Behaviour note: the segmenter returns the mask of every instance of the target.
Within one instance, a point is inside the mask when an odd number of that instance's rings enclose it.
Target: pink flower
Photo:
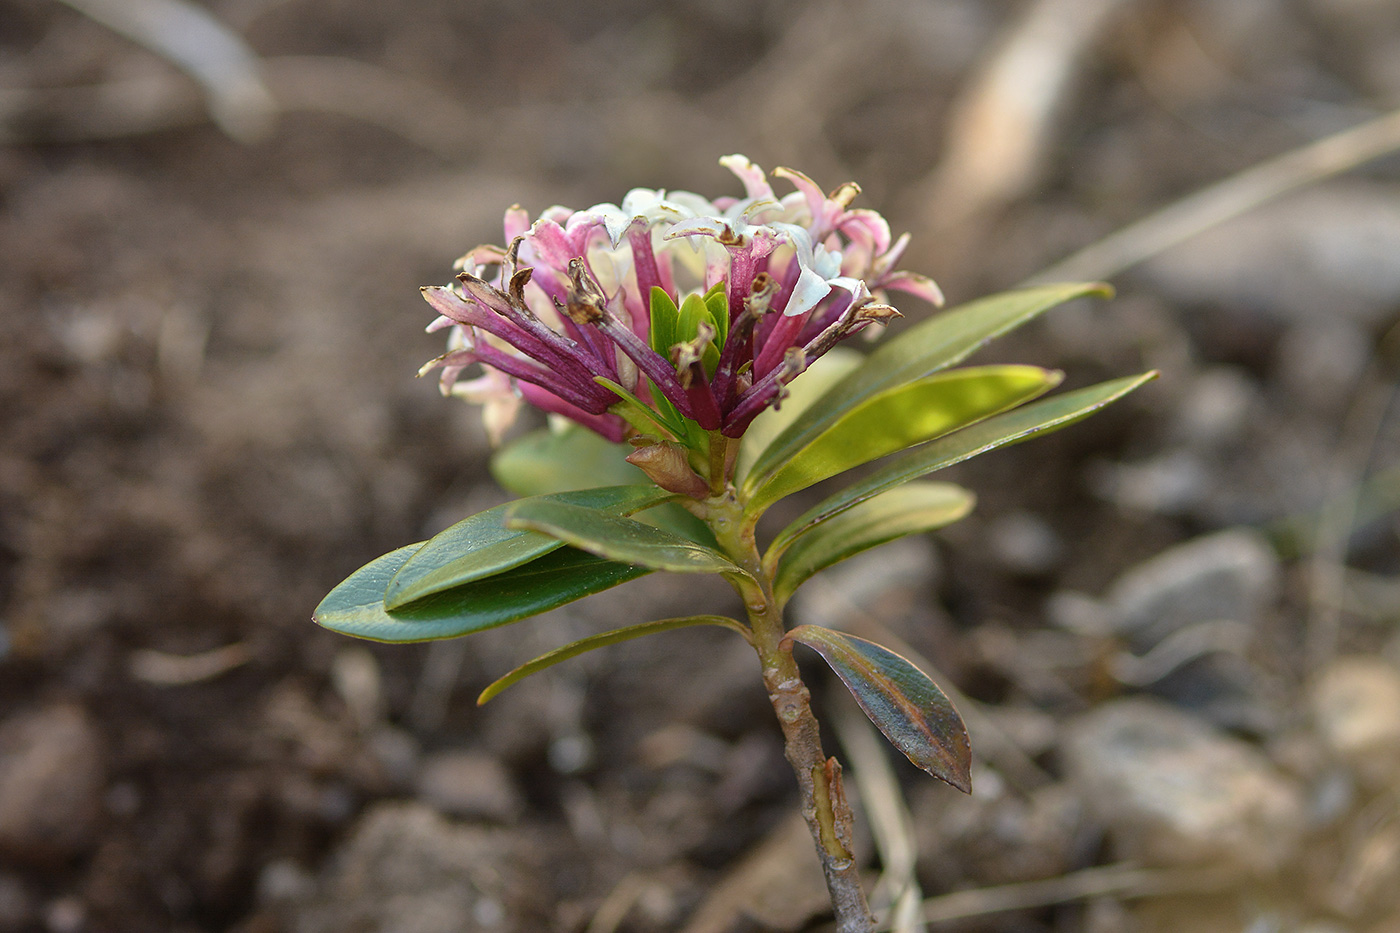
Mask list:
[[[456,284],[422,290],[440,316],[428,329],[450,328],[449,351],[423,368],[442,367],[443,390],[483,405],[492,441],[499,441],[522,402],[576,420],[615,442],[637,433],[694,448],[707,431],[738,438],[762,410],[781,401],[786,385],[835,344],[873,322],[899,315],[883,299],[883,289],[900,290],[941,304],[937,286],[926,277],[893,269],[909,237],[892,242],[887,222],[873,211],[848,208],[860,189],[851,182],[826,195],[803,173],[778,169],[798,190],[778,199],[761,168],[736,154],[720,160],[744,182],[745,196],[709,200],[691,193],[634,188],[619,205],[601,204],[580,212],[553,206],[532,224],[517,205],[505,214],[506,247],[479,246],[459,260]]]

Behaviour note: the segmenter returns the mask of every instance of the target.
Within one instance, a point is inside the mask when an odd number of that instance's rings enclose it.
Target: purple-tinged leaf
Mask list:
[[[970,793],[970,744],[965,725],[952,704],[935,683],[904,657],[872,642],[826,628],[801,624],[787,633],[785,640],[800,642],[817,651],[844,682],[866,714],[892,744],[916,766],[965,793]]]

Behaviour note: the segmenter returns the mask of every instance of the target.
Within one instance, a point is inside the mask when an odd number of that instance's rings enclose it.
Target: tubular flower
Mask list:
[[[422,289],[427,302],[440,314],[428,330],[449,329],[448,352],[424,366],[423,373],[440,366],[442,391],[484,405],[493,442],[499,440],[523,402],[569,418],[616,442],[639,436],[638,444],[677,444],[698,451],[713,432],[737,438],[763,409],[780,404],[786,385],[838,342],[870,325],[899,315],[886,301],[885,290],[904,291],[938,304],[943,300],[931,279],[893,269],[908,242],[907,234],[892,242],[889,226],[877,212],[848,207],[860,189],[850,182],[826,195],[800,171],[777,169],[797,190],[779,199],[762,170],[740,154],[720,159],[744,184],[745,196],[709,200],[691,193],[634,188],[617,204],[600,204],[581,212],[553,206],[532,223],[518,205],[505,213],[505,246],[479,246],[458,260],[455,284]]]

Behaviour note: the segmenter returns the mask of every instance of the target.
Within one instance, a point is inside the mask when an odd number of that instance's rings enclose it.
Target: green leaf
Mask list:
[[[780,604],[785,603],[798,586],[818,571],[863,551],[907,535],[932,531],[957,521],[970,512],[975,503],[975,496],[967,490],[949,483],[915,482],[893,489],[866,501],[836,518],[795,539],[779,562],[774,587],[775,597]]]
[[[684,436],[684,427],[679,422],[672,424],[668,423],[664,414],[652,409],[621,385],[603,376],[595,376],[594,381],[608,389],[618,396],[620,401],[608,409],[623,418],[641,433],[658,435],[664,438],[675,440]]]
[[[478,705],[483,705],[510,686],[531,675],[556,664],[597,648],[605,647],[647,635],[696,625],[719,625],[736,631],[748,639],[752,639],[748,629],[738,622],[727,617],[711,615],[701,615],[648,622],[587,637],[552,650],[518,667],[486,687],[477,699]]]
[[[571,423],[561,430],[543,429],[525,435],[498,451],[490,463],[492,475],[503,488],[520,496],[532,496],[612,485],[655,485],[644,473],[624,459],[632,450],[626,445],[611,443],[594,432]],[[646,511],[644,521],[707,545],[714,544],[713,535],[705,524],[680,506],[665,503]],[[693,422],[685,422],[689,427],[700,430]],[[666,401],[657,393],[660,402]]]
[[[1158,376],[1156,371],[1110,381],[1036,402],[948,435],[893,459],[875,471],[817,504],[783,529],[770,545],[769,555],[781,554],[798,535],[891,488],[997,448],[1017,443],[1065,427],[1090,415]]]
[[[703,298],[717,329],[716,346],[723,347],[727,340],[730,318],[727,294],[727,284],[725,280],[720,280],[706,292]]]
[[[706,323],[714,328],[716,336],[705,348],[702,353],[702,363],[707,375],[712,376],[719,362],[718,326],[705,299],[699,295],[693,293],[686,297],[681,306],[676,330],[677,342],[692,341],[697,339],[700,323]]]
[[[507,527],[539,532],[558,539],[572,546],[610,560],[678,573],[744,573],[741,569],[717,551],[689,539],[634,520],[607,514],[597,510],[537,498],[514,503],[506,514]]]
[[[1044,393],[1062,380],[1060,373],[1029,366],[992,366],[965,368],[937,374],[865,398],[792,455],[759,486],[756,481],[757,471],[745,481],[746,511],[754,516],[785,496],[864,463],[934,438],[1015,406]],[[816,403],[817,408],[825,404],[824,398]]]
[[[610,442],[594,432],[571,423],[562,430],[542,429],[530,432],[498,450],[491,459],[490,468],[494,479],[505,489],[521,497],[614,485],[651,483],[644,473],[624,460],[631,448]]]
[[[784,640],[797,641],[816,650],[844,682],[862,709],[892,744],[922,770],[964,792],[970,793],[970,745],[965,725],[952,704],[935,683],[904,657],[872,642],[818,626],[800,625],[788,632]]]
[[[664,358],[669,358],[670,349],[676,342],[676,323],[679,316],[679,311],[668,293],[659,287],[653,285],[650,296],[650,342],[652,349]]]
[[[381,598],[387,584],[420,545],[410,545],[379,558],[357,571],[335,588],[317,607],[312,619],[322,626],[344,634],[382,642],[412,642],[457,637],[530,617],[651,572],[645,568],[611,562],[571,548],[561,548],[520,567],[429,596],[393,613],[386,611]]]
[[[891,387],[909,383],[957,363],[990,340],[1024,324],[1050,308],[1070,300],[1092,294],[1108,295],[1111,290],[1103,284],[1054,284],[992,295],[937,315],[900,333],[872,352],[863,366],[851,373],[777,438],[756,461],[750,475],[756,485],[766,480],[797,453],[864,399]]]
[[[762,451],[826,391],[863,362],[864,355],[845,346],[837,346],[818,358],[788,385],[788,394],[777,408],[769,407],[757,416],[743,435],[736,473],[741,481]]]
[[[514,568],[563,546],[559,540],[531,532],[507,529],[504,524],[505,511],[515,503],[505,503],[458,522],[425,543],[391,579],[383,592],[385,606],[392,611],[424,597]],[[626,515],[648,508],[674,496],[652,484],[607,487],[553,494],[545,499]]]

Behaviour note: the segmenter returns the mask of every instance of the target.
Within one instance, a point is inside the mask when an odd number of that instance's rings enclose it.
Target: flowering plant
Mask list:
[[[884,735],[916,765],[965,792],[970,786],[970,748],[963,722],[943,692],[905,658],[869,641],[815,625],[784,626],[783,609],[797,587],[814,573],[881,543],[944,526],[971,511],[974,496],[959,487],[921,477],[978,454],[1063,427],[1114,401],[1153,377],[1151,372],[1033,401],[1060,382],[1061,373],[1018,364],[952,368],[985,342],[1074,297],[1104,291],[1098,285],[1049,285],[986,298],[921,322],[862,358],[836,344],[901,315],[888,303],[890,291],[943,301],[931,279],[895,268],[909,237],[894,238],[879,213],[850,207],[860,188],[850,182],[827,194],[801,172],[777,169],[797,190],[779,198],[759,167],[737,154],[721,160],[744,184],[745,196],[708,200],[692,193],[634,189],[621,202],[575,211],[553,206],[532,223],[518,206],[505,213],[505,246],[478,246],[459,260],[456,283],[422,290],[438,316],[429,330],[448,329],[448,351],[423,368],[440,368],[443,391],[483,405],[486,430],[498,444],[525,402],[573,426],[526,435],[497,452],[492,468],[501,484],[526,498],[471,516],[433,538],[379,557],[338,585],[316,609],[315,622],[338,632],[391,643],[461,636],[523,619],[654,571],[721,574],[743,599],[746,621],[711,614],[644,622],[562,646],[503,676],[481,693],[482,703],[526,676],[586,651],[660,631],[701,624],[727,626],[753,645],[782,730],[841,931],[869,930],[873,922],[857,876],[839,763],[825,755],[792,647],[801,642],[822,655]],[[760,547],[757,525],[764,513],[782,498],[878,459],[881,464],[811,506]]]

